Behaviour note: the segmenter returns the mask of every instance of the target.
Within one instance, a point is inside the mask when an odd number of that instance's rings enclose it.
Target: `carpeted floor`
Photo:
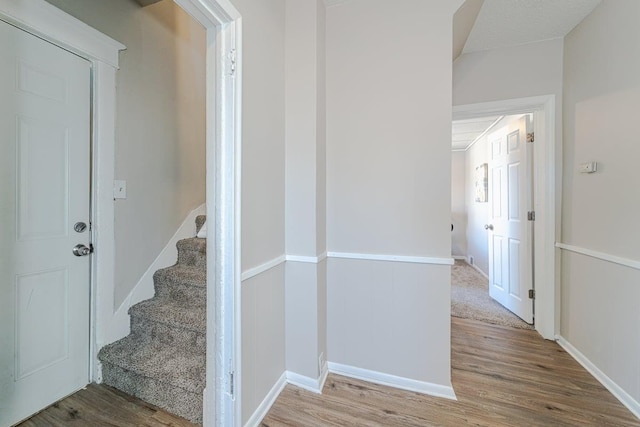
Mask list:
[[[472,267],[465,262],[457,259],[452,269],[452,300],[451,315],[456,317],[473,319],[483,321],[489,323],[524,329],[534,329],[533,326],[528,324],[515,315],[491,298],[489,294],[488,280]]]

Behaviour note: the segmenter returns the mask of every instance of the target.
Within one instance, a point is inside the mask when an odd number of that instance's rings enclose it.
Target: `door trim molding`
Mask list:
[[[0,5],[0,19],[89,60],[101,62],[117,69],[119,65],[119,51],[126,49],[124,45],[107,36],[43,0],[23,0],[18,2],[14,0],[1,0]]]
[[[92,184],[91,205],[92,241],[97,247],[91,261],[91,303],[90,371],[89,380],[101,381],[101,367],[97,360],[97,352],[104,343],[106,329],[113,316],[114,306],[113,292],[115,259],[114,252],[114,217],[113,196],[116,94],[116,72],[118,68],[119,51],[127,48],[123,45],[43,0],[0,0],[0,19],[19,28],[88,60],[91,64],[92,72],[92,115],[90,119],[92,124],[91,142],[92,146]]]
[[[534,167],[534,209],[536,213],[536,220],[534,230],[534,257],[535,261],[534,272],[536,293],[535,310],[535,329],[546,339],[553,340],[559,331],[559,301],[559,249],[555,247],[561,207],[556,201],[561,199],[561,182],[562,170],[559,143],[556,138],[556,111],[557,107],[555,94],[457,106],[453,106],[453,120],[476,118],[489,115],[502,115],[534,112],[534,129],[536,136],[533,159]]]
[[[204,426],[220,425],[229,426],[239,426],[241,422],[241,301],[241,242],[240,237],[241,213],[242,47],[242,17],[229,0],[173,0],[205,28],[207,41],[206,58],[206,202],[208,215],[214,213],[215,227],[208,227],[207,238],[207,287],[212,291],[207,293],[207,314],[208,324],[207,331],[206,386],[209,392],[204,395]]]

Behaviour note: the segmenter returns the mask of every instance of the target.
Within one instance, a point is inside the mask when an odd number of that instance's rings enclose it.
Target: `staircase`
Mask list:
[[[102,362],[103,382],[195,423],[202,423],[202,395],[205,384],[206,282],[206,239],[190,238],[178,241],[178,262],[173,266],[158,270],[154,275],[155,297],[130,307],[131,335],[106,346],[99,352],[98,359]],[[198,231],[205,220],[205,216],[197,216],[196,223]]]

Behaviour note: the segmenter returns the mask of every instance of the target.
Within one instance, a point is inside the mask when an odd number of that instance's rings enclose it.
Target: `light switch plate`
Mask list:
[[[114,199],[126,199],[127,197],[127,190],[126,185],[127,185],[125,180],[114,180]]]

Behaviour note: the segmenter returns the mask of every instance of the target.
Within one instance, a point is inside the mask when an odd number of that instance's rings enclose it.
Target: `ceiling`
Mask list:
[[[460,54],[519,45],[564,37],[578,24],[597,7],[601,0],[467,0],[454,17],[454,60]],[[454,121],[452,127],[452,150],[466,150],[477,139],[492,128],[501,117],[495,116],[491,117]]]
[[[485,0],[482,6],[464,47],[462,53],[493,49],[564,37],[578,24],[599,4],[602,0]]]
[[[452,126],[452,150],[466,150],[470,146],[478,139],[492,128],[503,116],[490,116],[479,118],[453,121]]]

